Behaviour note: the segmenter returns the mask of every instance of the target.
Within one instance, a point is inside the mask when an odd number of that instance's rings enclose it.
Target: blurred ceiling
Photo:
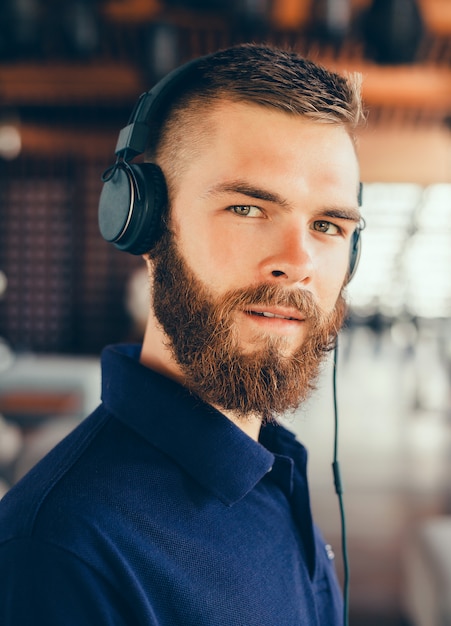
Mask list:
[[[403,181],[424,184],[451,181],[451,0],[165,0],[96,0],[26,1],[3,0],[0,30],[0,111],[18,109],[23,119],[23,109],[75,105],[125,108],[134,103],[135,97],[173,67],[189,58],[239,41],[262,40],[294,48],[331,68],[341,71],[360,71],[363,75],[363,95],[369,113],[367,127],[361,132],[360,149],[363,181]],[[82,130],[45,128],[30,117],[22,126],[23,149],[82,152],[87,149]],[[89,141],[89,147],[103,152],[112,139],[98,128],[96,142]]]

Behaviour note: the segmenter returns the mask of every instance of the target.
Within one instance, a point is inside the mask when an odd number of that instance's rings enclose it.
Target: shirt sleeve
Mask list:
[[[119,592],[115,590],[99,574],[73,554],[53,545],[37,542],[30,539],[11,540],[0,547],[0,623],[4,626],[68,626],[129,626],[134,623],[133,612]]]

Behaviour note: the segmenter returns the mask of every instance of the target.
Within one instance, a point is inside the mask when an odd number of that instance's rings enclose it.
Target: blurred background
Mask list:
[[[348,520],[348,543],[351,567],[351,625],[450,626],[451,620],[451,0],[1,0],[0,19],[0,495],[97,404],[99,393],[99,352],[107,343],[140,340],[148,298],[141,259],[119,252],[101,240],[96,223],[101,172],[111,163],[118,132],[125,124],[137,96],[174,67],[195,56],[242,41],[263,41],[294,49],[337,71],[362,71],[368,121],[359,138],[366,226],[360,269],[349,287],[350,315],[341,339],[338,363],[340,447]],[[312,501],[318,523],[334,549],[341,578],[340,525],[330,466],[333,447],[332,363],[327,362],[313,398],[288,423],[309,448]]]

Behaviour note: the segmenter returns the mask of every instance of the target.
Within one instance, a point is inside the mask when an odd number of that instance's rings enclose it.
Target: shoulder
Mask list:
[[[83,555],[88,545],[101,547],[106,551],[108,540],[107,533],[129,536],[134,522],[133,512],[145,506],[149,512],[154,511],[162,498],[162,483],[179,481],[177,466],[147,440],[101,406],[85,420],[32,469],[23,479],[8,492],[0,502],[0,544],[23,538],[30,538]]]
[[[19,536],[24,536],[32,534],[37,520],[43,508],[61,484],[65,483],[67,477],[79,464],[80,460],[108,423],[110,417],[103,407],[99,407],[56,446],[19,481],[16,485],[9,490],[0,502],[0,542]]]

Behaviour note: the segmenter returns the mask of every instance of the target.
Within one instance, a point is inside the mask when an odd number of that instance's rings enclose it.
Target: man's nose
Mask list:
[[[264,259],[261,266],[264,276],[264,280],[270,282],[283,282],[286,284],[300,284],[307,285],[312,281],[314,267],[313,258],[313,242],[309,236],[308,228],[295,225],[291,225],[275,236],[268,254]]]

